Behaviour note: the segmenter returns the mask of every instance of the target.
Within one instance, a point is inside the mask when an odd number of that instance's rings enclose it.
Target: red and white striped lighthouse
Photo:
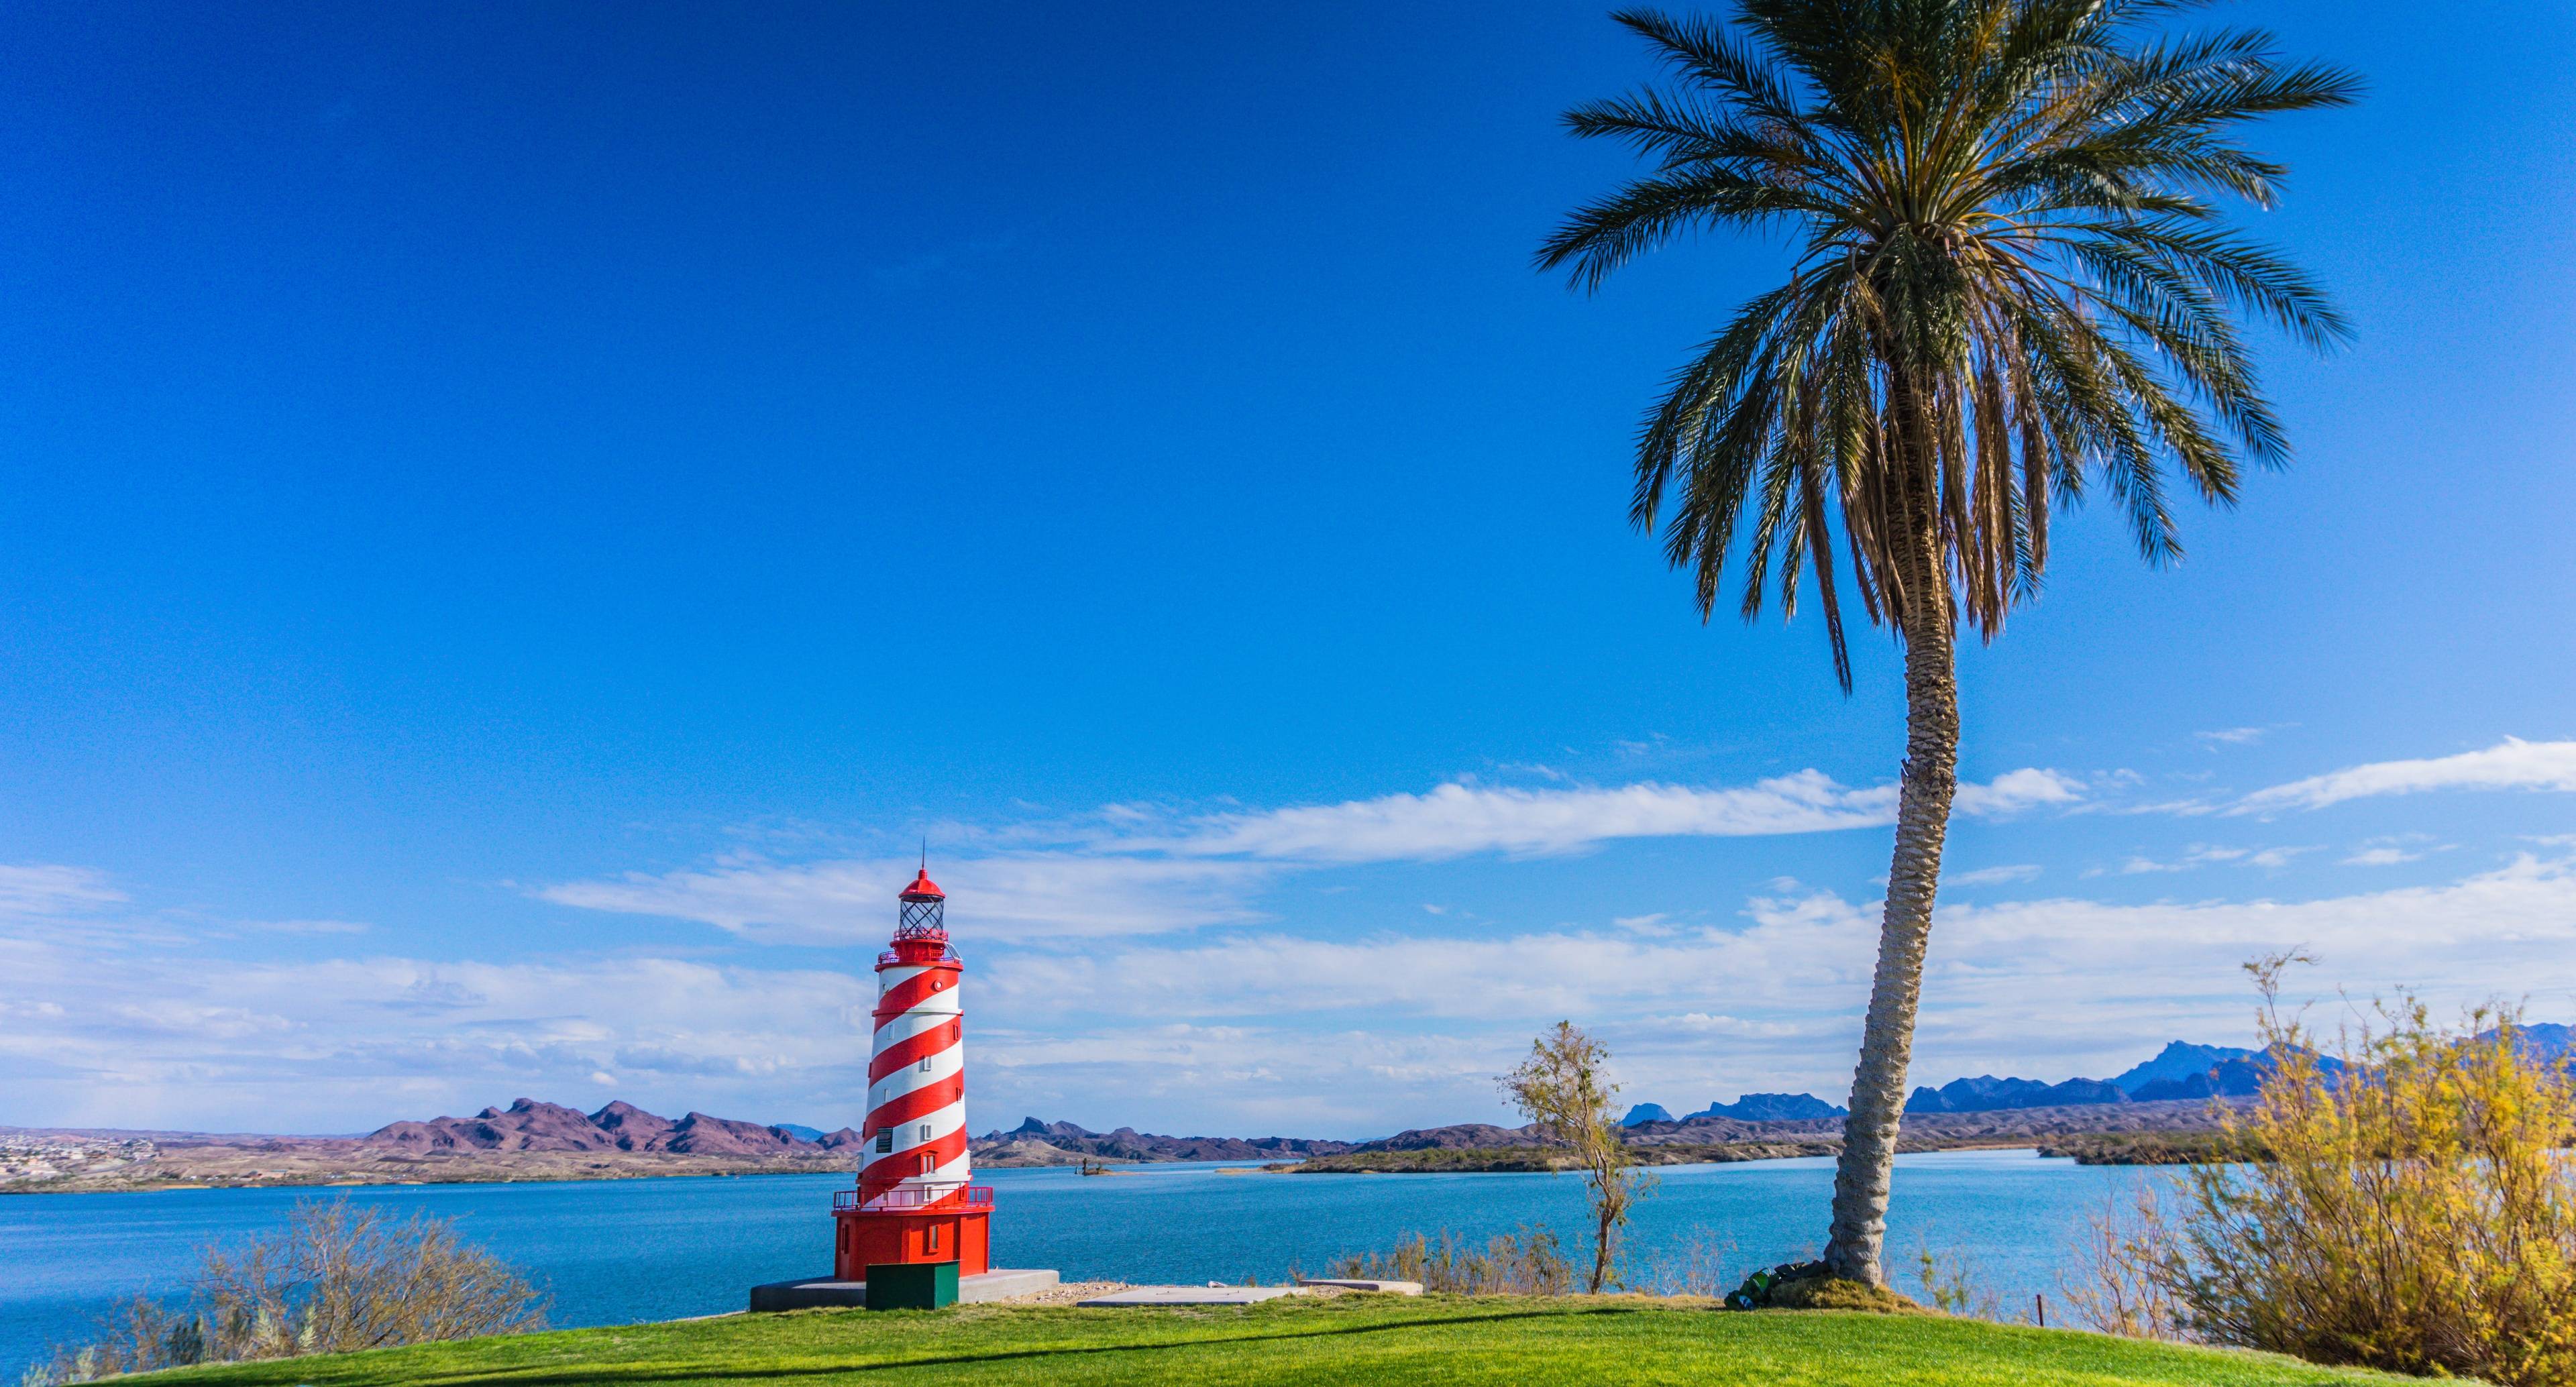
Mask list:
[[[962,962],[950,947],[944,924],[945,895],[927,875],[926,864],[900,895],[899,921],[893,939],[876,964],[880,994],[874,1010],[868,1097],[858,1188],[836,1197],[836,1276],[863,1281],[868,1265],[958,1262],[958,1275],[975,1276],[988,1270],[990,1189],[972,1186],[964,1106],[963,1019],[959,993]]]

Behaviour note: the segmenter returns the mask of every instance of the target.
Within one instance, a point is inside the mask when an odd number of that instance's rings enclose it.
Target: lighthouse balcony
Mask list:
[[[971,1185],[961,1182],[933,1182],[901,1185],[888,1189],[862,1207],[859,1190],[853,1189],[835,1191],[833,1203],[834,1212],[855,1211],[864,1207],[871,1211],[912,1211],[938,1206],[942,1211],[962,1209],[989,1210],[994,1201],[992,1187]]]

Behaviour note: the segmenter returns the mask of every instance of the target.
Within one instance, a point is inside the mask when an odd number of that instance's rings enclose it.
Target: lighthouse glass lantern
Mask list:
[[[944,924],[945,895],[927,875],[926,866],[902,892],[895,935],[876,963],[879,993],[875,1008],[859,1184],[835,1196],[835,1276],[844,1281],[872,1280],[868,1270],[954,1263],[956,1276],[975,1276],[988,1271],[991,1189],[972,1185],[964,1100],[960,959],[950,947]]]

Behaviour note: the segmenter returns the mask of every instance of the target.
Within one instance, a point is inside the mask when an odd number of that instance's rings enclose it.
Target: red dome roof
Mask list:
[[[944,899],[944,892],[927,876],[926,867],[917,874],[913,882],[901,892],[901,899],[909,900],[928,899]]]

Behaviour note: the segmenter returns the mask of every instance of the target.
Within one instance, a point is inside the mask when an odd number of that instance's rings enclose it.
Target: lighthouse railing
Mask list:
[[[987,1209],[994,1203],[992,1187],[971,1185],[963,1182],[934,1182],[893,1186],[862,1204],[859,1190],[853,1189],[835,1191],[833,1203],[835,1212],[865,1208],[872,1210],[913,1210],[938,1205],[944,1208]]]

